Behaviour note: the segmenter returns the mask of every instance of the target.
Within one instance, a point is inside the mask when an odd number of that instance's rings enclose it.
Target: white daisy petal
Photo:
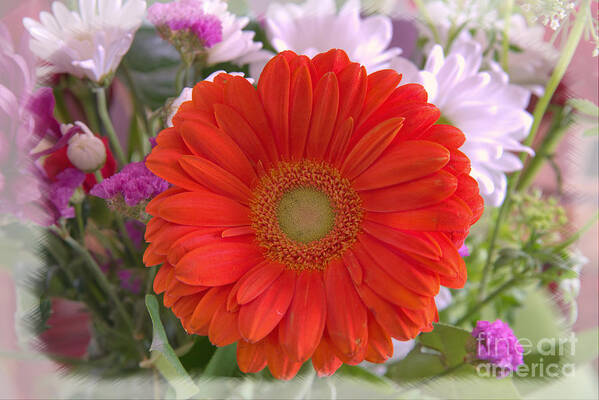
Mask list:
[[[78,12],[68,10],[62,3],[57,1],[52,4],[52,14],[41,12],[40,23],[26,17],[23,22],[25,27],[31,35],[30,48],[35,55],[50,65],[52,73],[67,73],[80,78],[87,78],[95,82],[100,82],[115,72],[123,57],[131,45],[134,33],[142,23],[146,5],[145,0],[129,0],[123,5],[122,0],[79,0],[79,8]]]
[[[311,56],[336,48],[344,50],[352,61],[357,62],[365,66],[369,73],[389,67],[390,60],[400,54],[400,48],[389,48],[392,36],[392,26],[391,21],[388,17],[380,15],[361,18],[360,0],[347,0],[338,12],[334,0],[308,0],[300,4],[290,3],[286,4],[274,3],[269,6],[265,16],[265,22],[266,30],[269,40],[277,51],[291,50],[299,54]],[[259,64],[250,68],[254,71],[260,71]]]
[[[480,44],[472,40],[462,39],[454,44],[450,53],[444,56],[442,46],[436,45],[430,51],[424,68],[421,72],[407,60],[399,58],[393,59],[391,66],[404,75],[404,83],[413,82],[423,83],[429,94],[429,101],[439,107],[443,118],[463,131],[466,137],[466,141],[460,150],[468,156],[471,162],[471,175],[479,184],[480,192],[488,206],[499,206],[504,199],[507,182],[506,173],[522,169],[522,162],[514,153],[525,151],[531,155],[532,149],[520,143],[528,134],[533,121],[532,117],[526,110],[530,96],[530,91],[521,87],[510,84],[508,75],[496,64],[491,64],[491,70],[479,71],[484,60]]]

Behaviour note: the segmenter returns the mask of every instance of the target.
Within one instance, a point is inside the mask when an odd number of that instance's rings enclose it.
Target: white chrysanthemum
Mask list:
[[[22,21],[32,37],[30,47],[33,53],[46,62],[50,64],[52,73],[67,73],[80,78],[87,78],[100,84],[114,72],[129,49],[136,31],[142,23],[147,3],[142,0],[127,0],[125,4],[120,0],[79,0],[79,11],[70,11],[62,2],[56,1],[52,4],[52,14],[45,12],[40,13],[40,22],[27,18]]]
[[[528,135],[533,119],[526,110],[531,93],[524,88],[508,83],[508,77],[497,64],[492,63],[489,71],[480,71],[482,60],[481,46],[475,41],[455,43],[449,55],[445,58],[442,47],[437,45],[431,50],[424,68],[421,72],[410,60],[399,57],[393,60],[392,67],[403,74],[403,83],[413,82],[422,84],[428,92],[430,102],[434,104],[441,110],[442,119],[461,129],[466,137],[466,142],[460,149],[470,158],[472,167],[471,174],[479,183],[480,191],[487,205],[498,206],[503,202],[507,184],[506,173],[522,169],[522,164],[519,158],[511,152],[533,151],[519,143]]]
[[[220,0],[206,0],[202,2],[202,9],[205,14],[216,16],[220,21],[222,25],[222,40],[206,50],[207,56],[207,63],[211,65],[229,61],[241,65],[257,61],[265,58],[265,53],[262,49],[262,43],[253,41],[255,33],[251,31],[243,31],[242,29],[247,26],[250,21],[248,17],[242,17],[234,15],[227,10],[227,2]]]
[[[388,48],[392,38],[392,22],[387,16],[377,15],[361,18],[359,0],[348,0],[337,14],[335,0],[308,0],[302,4],[272,4],[267,11],[265,23],[268,37],[274,48],[278,51],[291,50],[299,54],[304,54],[311,57],[334,48],[338,48],[344,50],[352,61],[357,62],[365,66],[369,73],[389,66],[390,59],[402,51],[398,48]]]

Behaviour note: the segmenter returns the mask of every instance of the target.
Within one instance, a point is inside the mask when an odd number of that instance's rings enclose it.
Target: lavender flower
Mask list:
[[[59,213],[60,217],[69,218],[75,217],[74,208],[69,206],[69,202],[75,191],[85,180],[85,174],[82,172],[74,168],[68,168],[56,176],[56,182],[52,183],[49,190],[48,197]]]
[[[519,365],[523,364],[523,349],[514,333],[507,323],[503,323],[500,319],[492,323],[488,321],[478,321],[471,335],[477,340],[477,356],[479,360],[489,361],[501,369],[500,376],[505,376],[509,371],[516,370]]]
[[[148,170],[143,162],[127,164],[120,172],[95,185],[89,193],[93,195],[110,201],[121,194],[127,206],[132,207],[136,206],[144,200],[148,200],[162,192],[168,188],[168,183],[155,175]]]
[[[190,32],[194,34],[200,42],[203,47],[209,48],[222,40],[222,25],[220,20],[214,15],[207,14],[203,11],[202,2],[198,0],[182,0],[169,3],[157,3],[151,6],[148,10],[148,18],[152,24],[158,27],[160,33],[166,39],[172,41],[170,36],[175,35],[179,32]],[[163,30],[167,27],[167,31]]]
[[[468,247],[467,248],[466,244],[463,244],[458,250],[459,255],[462,257],[468,257],[470,254]]]

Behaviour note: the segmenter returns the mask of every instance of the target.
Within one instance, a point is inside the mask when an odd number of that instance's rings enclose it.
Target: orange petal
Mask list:
[[[363,234],[358,237],[359,243],[377,264],[386,272],[404,286],[410,290],[425,296],[434,296],[438,294],[439,290],[439,279],[437,275],[429,272],[420,270],[406,259],[395,253],[385,245],[368,235]]]
[[[243,226],[239,227],[229,228],[222,231],[221,236],[223,238],[230,238],[242,236],[252,235],[255,233],[254,229],[249,226]]]
[[[161,217],[168,221],[184,225],[207,226],[238,226],[250,224],[249,213],[249,209],[237,202],[227,197],[219,195],[207,191],[187,192],[175,195],[166,199],[160,204],[159,213]]]
[[[154,246],[153,248],[156,253],[163,255],[167,255],[170,247],[181,237],[197,230],[199,228],[192,226],[188,226],[168,223],[163,226],[161,230],[156,236],[154,241],[152,242]]]
[[[324,335],[321,340],[312,357],[312,363],[315,370],[316,370],[319,377],[331,376],[342,365],[342,361],[337,358],[333,347],[326,335]]]
[[[269,261],[264,261],[256,266],[240,279],[239,286],[237,293],[237,302],[240,304],[246,304],[253,300],[265,291],[281,274],[284,271],[285,267],[281,264]]]
[[[378,295],[369,287],[365,285],[362,285],[357,288],[361,298],[376,320],[391,337],[401,340],[407,340],[411,339],[410,332],[409,321],[406,321],[406,317],[398,311],[398,309],[390,303],[386,301]]]
[[[289,98],[291,82],[291,74],[288,62],[284,56],[275,56],[265,66],[260,76],[257,87],[265,111],[271,123],[279,151],[286,158],[289,153]]]
[[[195,85],[192,91],[192,101],[195,108],[209,114],[213,114],[213,106],[214,104],[223,102],[223,87],[213,82],[205,81],[201,81]]]
[[[279,343],[289,357],[293,360],[300,362],[306,361],[313,354],[321,339],[325,327],[327,300],[321,271],[302,271],[299,276],[296,283],[295,293],[287,312],[279,325]]]
[[[457,149],[463,145],[466,139],[461,130],[451,125],[435,124],[423,134],[420,140],[426,140],[439,143],[441,145],[449,149]]]
[[[366,309],[358,295],[347,270],[339,259],[331,261],[325,272],[325,284],[327,299],[327,321],[326,325],[328,334],[331,341],[340,352],[348,358],[351,358],[362,351],[367,344],[367,316]]]
[[[208,289],[210,287],[202,286],[194,286],[185,284],[173,278],[167,289],[167,295],[175,297],[182,297],[191,295],[199,293]]]
[[[344,160],[344,155],[346,154],[353,131],[354,125],[354,119],[350,117],[337,129],[332,139],[331,145],[326,159],[332,163],[335,167],[340,167]]]
[[[239,340],[241,337],[237,328],[237,324],[238,312],[231,312],[227,311],[225,303],[221,303],[220,307],[217,309],[212,318],[209,326],[208,335],[210,342],[214,345],[220,347],[226,346]]]
[[[337,49],[332,49],[327,52],[316,55],[312,60],[312,64],[315,70],[317,80],[320,80],[324,74],[331,72],[338,73],[346,67],[350,62],[349,58],[343,50]]]
[[[349,118],[357,119],[362,109],[366,96],[367,87],[368,85],[366,69],[357,63],[351,63],[338,73],[337,76],[339,83],[340,100],[339,105],[339,116],[338,121],[342,122]]]
[[[261,160],[263,161],[270,160],[258,136],[247,122],[236,110],[229,106],[224,104],[215,104],[215,115],[218,125],[226,134],[230,136],[251,160],[255,163]]]
[[[465,174],[469,174],[471,169],[471,163],[469,158],[465,154],[458,150],[451,149],[449,154],[451,154],[449,163],[444,168],[455,175]]]
[[[368,329],[368,346],[365,359],[370,362],[377,363],[382,363],[384,362],[393,355],[393,344],[390,337],[376,321],[373,316],[369,312]]]
[[[308,158],[317,159],[322,159],[325,155],[331,139],[337,116],[339,104],[339,89],[336,75],[332,72],[327,72],[319,81],[314,91],[314,102],[311,121],[306,146],[306,154]]]
[[[284,272],[259,296],[249,303],[245,304],[240,307],[238,323],[239,323],[239,330],[243,338],[250,342],[256,342],[267,336],[279,323],[285,314],[289,306],[294,293],[294,289],[296,281],[296,272],[289,270]]]
[[[439,171],[423,178],[393,186],[378,189],[359,192],[362,200],[362,206],[365,210],[379,212],[390,212],[411,210],[429,206],[439,203],[451,196],[456,190],[458,182],[454,175],[444,171]]]
[[[186,318],[191,315],[198,304],[204,296],[204,293],[200,293],[192,295],[181,297],[172,307],[173,313],[180,319]]]
[[[265,351],[269,370],[276,379],[285,380],[290,380],[296,375],[303,363],[291,360],[285,353],[277,341],[277,333],[275,329],[265,342]]]
[[[353,182],[353,187],[357,190],[370,190],[395,185],[424,177],[438,171],[448,163],[450,158],[450,153],[446,148],[436,143],[428,141],[405,141],[394,145],[371,166],[356,178]]]
[[[160,231],[162,227],[168,223],[164,220],[158,217],[150,218],[150,221],[146,224],[146,228],[144,238],[148,242],[152,242],[153,240]]]
[[[441,113],[435,105],[427,103],[407,103],[394,109],[392,115],[396,115],[405,118],[405,122],[400,137],[403,140],[408,140],[421,139],[422,133],[429,129],[439,118]]]
[[[364,135],[360,141],[353,147],[344,162],[341,168],[341,172],[349,179],[356,177],[372,164],[383,152],[392,141],[400,130],[404,122],[402,118],[392,118],[381,123]]]
[[[148,156],[145,163],[146,166],[151,172],[172,184],[191,191],[196,190],[201,190],[204,188],[193,180],[181,167],[178,163],[178,159],[181,157],[181,153],[173,150],[162,150],[159,148],[155,148]]]
[[[253,244],[247,243],[235,243],[223,241],[214,241],[189,252],[176,264],[175,275],[178,280],[191,285],[214,286],[226,285],[234,282],[242,276],[259,262],[263,256],[262,255],[259,248]]]
[[[251,193],[249,188],[235,176],[214,163],[204,158],[195,156],[184,156],[179,159],[179,163],[184,170],[194,179],[211,191],[227,196],[244,204],[248,204]]]
[[[366,252],[362,246],[355,244],[353,250],[363,267],[364,273],[364,283],[384,298],[390,302],[397,305],[410,308],[419,308],[424,307],[427,303],[427,297],[419,294],[411,290],[404,286],[408,282],[400,282],[388,273]]]
[[[225,99],[226,103],[236,110],[248,123],[259,138],[271,160],[278,160],[278,152],[274,140],[274,136],[271,129],[259,96],[255,88],[244,77],[232,77],[227,83],[225,87]]]
[[[151,200],[146,207],[146,212],[151,215],[158,216],[159,205],[167,198],[173,195],[185,192],[187,191],[183,189],[176,187],[171,187],[158,195]],[[149,239],[152,233],[148,233],[149,223],[146,229],[146,240],[151,241]],[[159,219],[165,223],[167,222],[161,219]],[[153,218],[152,221],[157,219],[158,218]],[[158,227],[155,228],[158,229]]]
[[[237,362],[241,371],[245,373],[255,373],[261,371],[266,366],[267,362],[265,354],[264,342],[252,343],[242,340],[237,343]]]
[[[368,84],[366,96],[362,110],[357,125],[358,127],[364,123],[372,113],[378,109],[387,99],[393,92],[401,80],[401,75],[392,70],[381,70],[368,75]]]
[[[233,139],[215,126],[194,121],[185,121],[180,128],[181,134],[188,147],[196,154],[204,157],[232,173],[245,183],[249,185],[257,178],[254,170],[250,162],[245,154],[233,140]]]
[[[352,250],[348,249],[342,256],[343,261],[348,270],[353,282],[357,286],[361,285],[363,278],[363,272],[362,267],[359,262]]]
[[[159,294],[165,291],[170,284],[173,278],[174,274],[174,268],[168,263],[164,263],[158,270],[154,279],[153,284],[154,293]]]
[[[166,261],[166,257],[163,255],[156,252],[157,243],[156,242],[149,245],[146,249],[143,256],[142,260],[144,264],[148,267],[157,265],[161,264]]]
[[[176,265],[183,256],[192,250],[204,245],[205,244],[213,242],[219,238],[217,232],[219,231],[212,228],[200,228],[181,237],[173,243],[168,252],[167,257],[168,261],[173,265]]]
[[[454,195],[442,203],[416,210],[388,213],[379,213],[367,212],[364,219],[402,230],[427,231],[459,231],[469,229],[472,213],[467,204]]]
[[[395,90],[388,100],[389,102],[400,103],[410,103],[408,102],[426,103],[428,99],[428,95],[425,89],[422,85],[413,83],[408,83],[410,84],[405,84],[398,87]]]
[[[443,252],[443,260],[452,266],[452,269],[456,272],[456,276],[452,277],[448,276],[441,276],[441,284],[447,287],[458,289],[462,288],[465,284],[467,277],[467,271],[465,263],[463,259],[459,254],[455,246],[444,233],[437,232],[433,235],[441,247]]]
[[[212,318],[217,309],[225,302],[229,292],[231,290],[231,286],[222,286],[218,287],[215,287],[208,290],[197,305],[192,314],[189,321],[189,325],[191,332],[200,335],[207,335]]]
[[[303,157],[309,130],[312,111],[313,94],[312,87],[312,83],[308,67],[305,65],[296,70],[293,76],[291,87],[290,114],[289,128],[290,130],[290,150],[291,158],[298,160]]]
[[[369,221],[363,221],[362,228],[369,234],[379,240],[386,243],[403,252],[407,252],[417,254],[423,257],[429,258],[432,260],[439,260],[442,255],[441,249],[435,241],[429,239],[422,234],[417,232],[400,231],[387,226]]]

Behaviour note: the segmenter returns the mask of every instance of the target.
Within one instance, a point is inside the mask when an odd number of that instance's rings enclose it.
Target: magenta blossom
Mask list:
[[[163,179],[158,177],[148,170],[143,162],[127,164],[120,172],[106,179],[92,188],[89,194],[108,200],[121,195],[128,207],[134,207],[144,200],[148,200],[164,191],[168,188],[168,183]]]
[[[523,364],[523,349],[509,325],[497,319],[495,322],[483,321],[478,321],[472,333],[477,342],[477,356],[479,360],[488,361],[501,369],[500,376],[505,376],[511,371],[516,370],[519,365]]]
[[[167,3],[156,3],[148,9],[148,19],[156,26],[160,29],[165,27],[174,33],[181,31],[191,32],[197,37],[204,47],[209,48],[222,40],[222,25],[220,21],[216,16],[204,13],[202,9],[202,1],[196,0],[180,0]]]
[[[52,183],[49,190],[48,197],[58,211],[60,216],[66,218],[75,218],[74,207],[69,206],[69,202],[76,189],[83,184],[85,177],[84,173],[74,168],[68,168],[56,176],[56,182]]]

